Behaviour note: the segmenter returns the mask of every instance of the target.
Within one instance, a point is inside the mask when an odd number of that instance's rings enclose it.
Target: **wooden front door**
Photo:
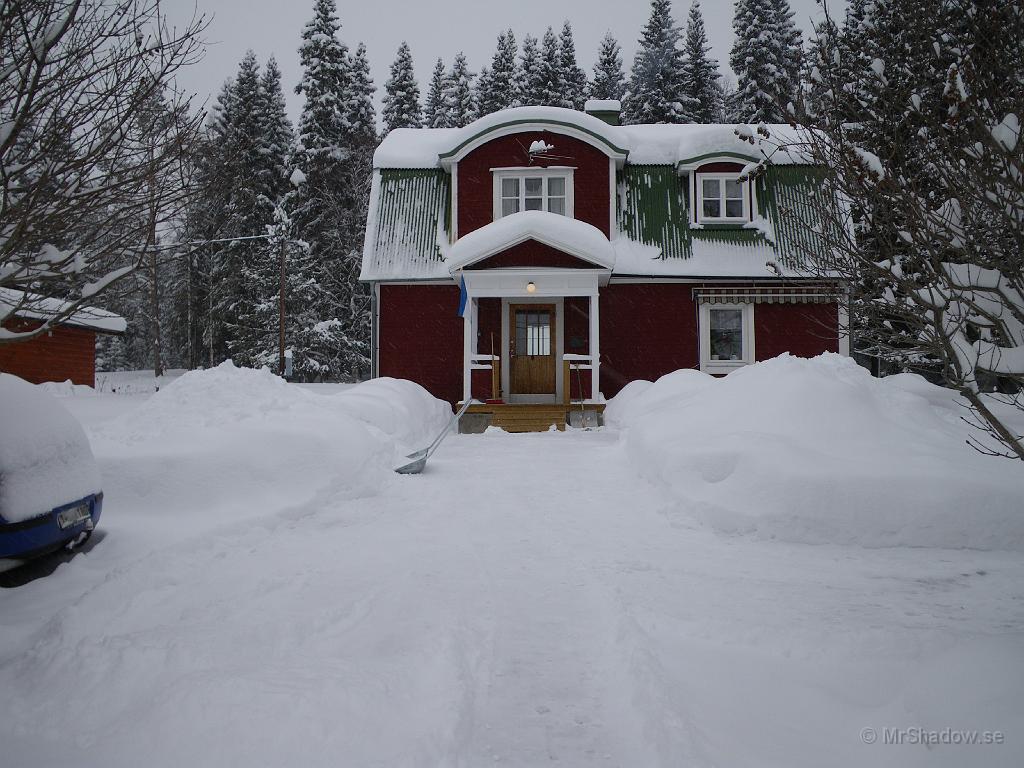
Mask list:
[[[510,308],[509,395],[556,395],[556,306],[537,304],[511,304]]]

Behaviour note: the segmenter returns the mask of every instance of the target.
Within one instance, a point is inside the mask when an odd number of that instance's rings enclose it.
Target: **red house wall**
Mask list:
[[[592,224],[609,237],[610,185],[608,156],[593,146],[570,136],[547,131],[527,131],[494,139],[473,150],[457,163],[458,233],[460,237],[493,222],[493,184],[491,168],[567,166],[574,167],[574,218]],[[556,160],[530,159],[528,149],[533,141],[544,141],[555,147],[551,154],[559,156]]]
[[[755,358],[759,361],[770,359],[786,352],[799,357],[812,357],[825,352],[838,352],[838,305],[834,303],[816,304],[757,304],[754,311],[755,341]]]
[[[601,357],[601,391],[609,398],[629,382],[636,379],[654,380],[679,368],[699,368],[699,343],[697,305],[692,296],[693,285],[681,283],[611,284],[600,293]],[[415,381],[439,398],[455,403],[462,398],[462,319],[457,316],[459,289],[453,285],[386,285],[380,285],[378,374]],[[762,361],[786,352],[803,357],[838,351],[838,308],[836,304],[761,304],[755,306],[754,314],[756,359]],[[590,349],[587,299],[566,298],[564,320],[566,353],[586,354]],[[478,352],[486,355],[490,350],[490,331],[495,333],[496,349],[500,343],[501,316],[499,299],[480,300]],[[490,372],[482,371],[473,373],[473,395],[489,396]],[[3,354],[10,345],[0,346],[0,369],[6,370]],[[585,344],[582,350],[570,347],[573,336]],[[573,397],[579,396],[575,372],[571,382]],[[589,373],[584,373],[584,394],[589,394]]]
[[[60,324],[47,333],[28,341],[0,344],[0,371],[13,374],[33,383],[52,381],[62,382],[69,379],[75,384],[95,386],[95,331]],[[40,327],[40,322],[15,320],[5,323],[4,327],[14,331],[25,331]]]
[[[458,317],[459,287],[452,285],[396,285],[382,284],[380,288],[378,369],[379,375],[408,379],[420,384],[438,398],[454,403],[462,398],[463,319]]]
[[[473,270],[512,267],[541,267],[594,269],[595,264],[582,260],[550,246],[533,240],[528,240],[471,265],[467,269]]]
[[[693,284],[613,284],[602,290],[600,299],[601,349],[601,390],[606,397],[612,397],[628,382],[637,379],[653,380],[679,368],[699,368],[699,342],[697,305],[692,296]],[[775,304],[761,303],[754,306],[755,357],[759,362],[787,352],[796,356],[811,357],[824,353],[838,351],[838,304]]]
[[[692,298],[691,284],[612,284],[600,291],[600,348],[601,354],[600,389],[606,397],[612,397],[629,382],[638,379],[654,380],[667,373],[682,368],[697,368],[699,362],[696,305]]]

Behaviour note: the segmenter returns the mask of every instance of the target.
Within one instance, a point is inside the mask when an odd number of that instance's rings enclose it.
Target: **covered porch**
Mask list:
[[[480,431],[490,424],[511,431],[536,431],[555,427],[563,430],[572,408],[595,415],[604,410],[599,388],[600,375],[599,286],[607,277],[606,269],[563,269],[539,267],[463,271],[458,277],[464,287],[463,336],[463,401],[476,399],[464,420],[467,431]]]

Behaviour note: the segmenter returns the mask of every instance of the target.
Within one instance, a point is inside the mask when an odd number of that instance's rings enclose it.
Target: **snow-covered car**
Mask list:
[[[0,571],[31,558],[60,548],[80,545],[90,536],[100,516],[103,496],[100,487],[100,475],[86,435],[81,425],[59,401],[39,388],[13,375],[0,373]]]

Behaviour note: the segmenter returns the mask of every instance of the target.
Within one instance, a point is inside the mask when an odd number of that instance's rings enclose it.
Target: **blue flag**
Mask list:
[[[460,280],[460,292],[458,312],[459,318],[464,317],[466,307],[468,299],[468,294],[464,274]]]

